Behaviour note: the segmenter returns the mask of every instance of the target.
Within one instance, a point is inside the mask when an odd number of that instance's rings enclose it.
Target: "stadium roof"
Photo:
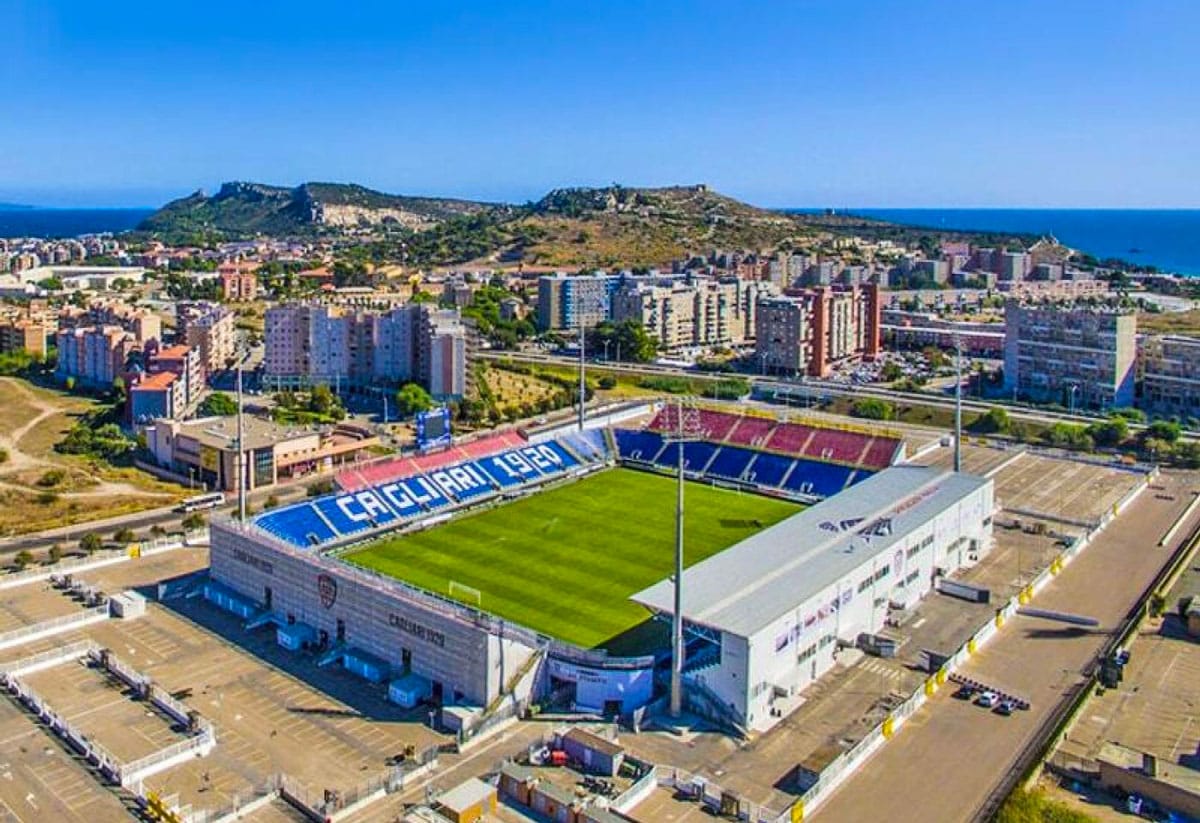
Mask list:
[[[891,550],[911,532],[974,491],[992,482],[985,478],[925,467],[896,466],[878,473],[847,490],[770,527],[684,571],[683,613],[686,620],[745,637],[751,636],[873,559]],[[669,578],[632,596],[632,600],[661,613],[673,613],[674,587]]]

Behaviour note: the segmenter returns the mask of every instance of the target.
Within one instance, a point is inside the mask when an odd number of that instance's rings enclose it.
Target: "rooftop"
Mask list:
[[[132,391],[139,391],[160,390],[168,388],[178,379],[178,375],[170,371],[165,371],[145,376],[139,383],[132,387]]]
[[[684,571],[683,612],[687,620],[748,638],[875,557],[884,555],[913,531],[972,492],[993,482],[989,479],[927,467],[896,466],[880,472],[841,493],[780,522]],[[669,577],[631,597],[634,601],[661,613],[673,612],[673,585]]]
[[[455,787],[443,793],[437,797],[437,804],[457,814],[462,812],[486,800],[496,794],[496,788],[476,777],[472,777]]]
[[[237,417],[212,417],[177,423],[176,436],[186,436],[194,439],[202,445],[222,450],[231,450],[235,448],[237,436]],[[244,415],[243,432],[244,449],[257,449],[311,435],[321,430],[315,427],[305,427],[285,426],[266,419]]]

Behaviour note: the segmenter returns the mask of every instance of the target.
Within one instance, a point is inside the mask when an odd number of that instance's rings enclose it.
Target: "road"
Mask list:
[[[86,522],[40,532],[36,534],[0,539],[0,555],[26,550],[31,551],[48,548],[55,544],[62,544],[72,547],[87,533],[97,533],[107,536],[125,527],[139,532],[157,525],[169,531],[183,531],[181,523],[184,516],[172,506],[137,512],[116,517]],[[283,504],[306,496],[306,485],[319,478],[307,477],[288,484],[281,484],[250,493],[247,498],[248,505],[258,506],[270,496],[274,496]],[[229,514],[236,514],[236,497],[233,502],[216,510]]]
[[[1155,545],[1191,499],[1196,476],[1164,475],[1163,483],[1174,500],[1166,500],[1147,490],[1034,599],[1033,606],[1095,617],[1101,628],[1091,629],[1027,617],[1015,617],[960,670],[963,675],[1031,699],[1032,708],[1005,718],[949,696],[950,689],[943,689],[902,727],[898,734],[812,813],[817,821],[867,820],[877,817],[879,808],[887,808],[890,821],[968,820],[981,807],[1062,703],[1086,680],[1084,675],[1136,601],[1200,517],[1196,512],[1175,537],[1176,545],[1162,549]]]

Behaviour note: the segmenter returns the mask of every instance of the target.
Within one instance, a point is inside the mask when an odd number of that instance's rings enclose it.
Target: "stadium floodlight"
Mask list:
[[[664,441],[677,445],[677,478],[676,533],[674,582],[674,602],[672,626],[672,667],[671,671],[670,716],[678,718],[682,711],[682,677],[685,653],[683,637],[682,588],[684,545],[684,511],[685,467],[684,452],[686,443],[701,439],[699,411],[694,405],[686,404],[681,395],[676,401],[676,422],[675,431],[664,435]]]
[[[954,337],[955,345],[955,372],[956,376],[955,391],[955,418],[954,471],[960,474],[962,470],[962,450],[961,446],[962,436],[962,351],[961,337],[957,332]]]

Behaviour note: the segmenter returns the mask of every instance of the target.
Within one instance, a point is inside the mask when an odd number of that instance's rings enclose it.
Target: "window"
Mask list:
[[[930,546],[934,541],[934,536],[931,534],[921,541],[920,547],[923,548]]]
[[[869,589],[874,581],[874,578],[869,577],[860,582],[857,588],[857,592],[860,594],[864,592]]]
[[[874,581],[882,580],[890,574],[891,569],[890,565],[885,565],[876,571],[873,578]]]
[[[817,650],[816,644],[809,646],[798,654],[797,661],[798,663],[802,663],[814,657]]]

